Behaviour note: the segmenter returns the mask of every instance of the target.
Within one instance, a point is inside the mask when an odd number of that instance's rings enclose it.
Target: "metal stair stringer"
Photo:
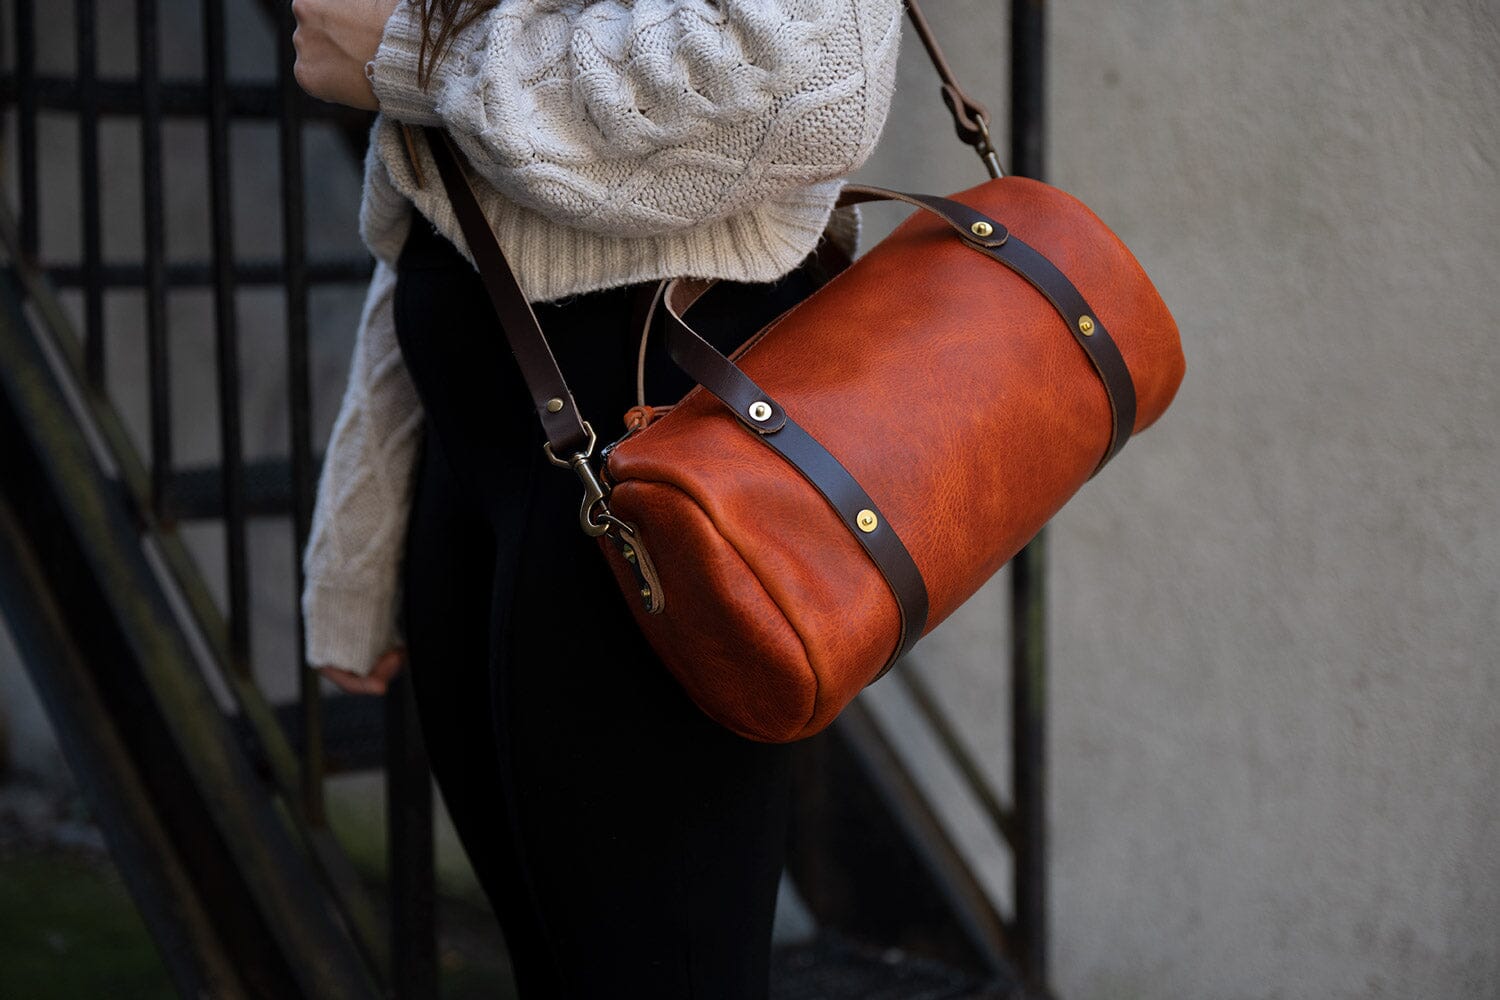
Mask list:
[[[0,277],[0,556],[0,608],[11,622],[25,663],[52,717],[71,764],[84,770],[79,781],[121,866],[144,865],[126,878],[148,920],[176,923],[177,935],[157,936],[165,955],[179,946],[191,954],[168,955],[168,965],[188,996],[208,977],[223,985],[232,968],[246,996],[328,998],[378,997],[381,992],[355,940],[333,906],[289,814],[260,774],[212,695],[141,543],[128,500],[98,462],[25,313],[15,268],[8,265]]]

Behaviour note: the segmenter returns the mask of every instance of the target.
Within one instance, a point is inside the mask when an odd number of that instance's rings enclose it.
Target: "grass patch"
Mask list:
[[[178,996],[147,929],[111,857],[27,840],[0,841],[0,1000],[171,1000]],[[445,1000],[508,1000],[514,996],[503,939],[440,803],[436,820],[440,996]],[[378,775],[342,776],[328,782],[329,823],[374,896],[377,908],[384,910],[386,854],[384,787]]]
[[[147,930],[120,877],[108,862],[59,852],[0,855],[0,997],[33,1000],[76,1000],[81,997],[109,997],[113,1000],[172,1000],[176,995]]]

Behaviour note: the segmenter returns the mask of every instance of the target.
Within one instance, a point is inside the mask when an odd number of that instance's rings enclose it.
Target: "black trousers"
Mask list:
[[[441,795],[503,930],[523,998],[765,998],[772,918],[784,858],[789,788],[789,747],[747,741],[712,722],[693,705],[641,637],[596,545],[578,526],[581,487],[573,473],[549,464],[528,394],[476,273],[447,241],[418,216],[400,259],[394,306],[399,344],[426,414],[403,572],[403,621],[423,735]],[[583,414],[598,429],[601,445],[621,433],[623,412],[635,402],[632,307],[641,289],[627,286],[539,306],[536,311]],[[808,267],[772,284],[723,286],[693,312],[726,351],[813,289]],[[648,359],[648,402],[674,402],[692,385],[668,360],[659,337]]]

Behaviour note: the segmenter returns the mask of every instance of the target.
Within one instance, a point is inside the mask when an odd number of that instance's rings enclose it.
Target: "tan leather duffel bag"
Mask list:
[[[1133,434],[1155,422],[1172,400],[1185,369],[1176,325],[1149,278],[1123,243],[1081,202],[1046,184],[1022,178],[997,178],[946,199],[848,185],[844,203],[897,198],[921,209],[879,244],[726,358],[690,328],[683,316],[713,282],[678,279],[663,287],[668,352],[699,385],[660,417],[638,407],[626,436],[604,447],[602,476],[594,471],[596,434],[582,417],[444,135],[429,129],[428,138],[464,233],[531,391],[555,463],[575,470],[585,485],[582,526],[598,538],[650,644],[699,707],[730,730],[759,741],[785,742],[813,735],[1008,561]]]

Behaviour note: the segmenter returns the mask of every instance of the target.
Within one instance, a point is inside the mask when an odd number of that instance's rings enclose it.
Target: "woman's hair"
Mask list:
[[[418,56],[417,78],[419,86],[425,88],[437,63],[441,61],[456,35],[484,13],[498,4],[501,0],[406,0],[421,7],[422,38]]]

